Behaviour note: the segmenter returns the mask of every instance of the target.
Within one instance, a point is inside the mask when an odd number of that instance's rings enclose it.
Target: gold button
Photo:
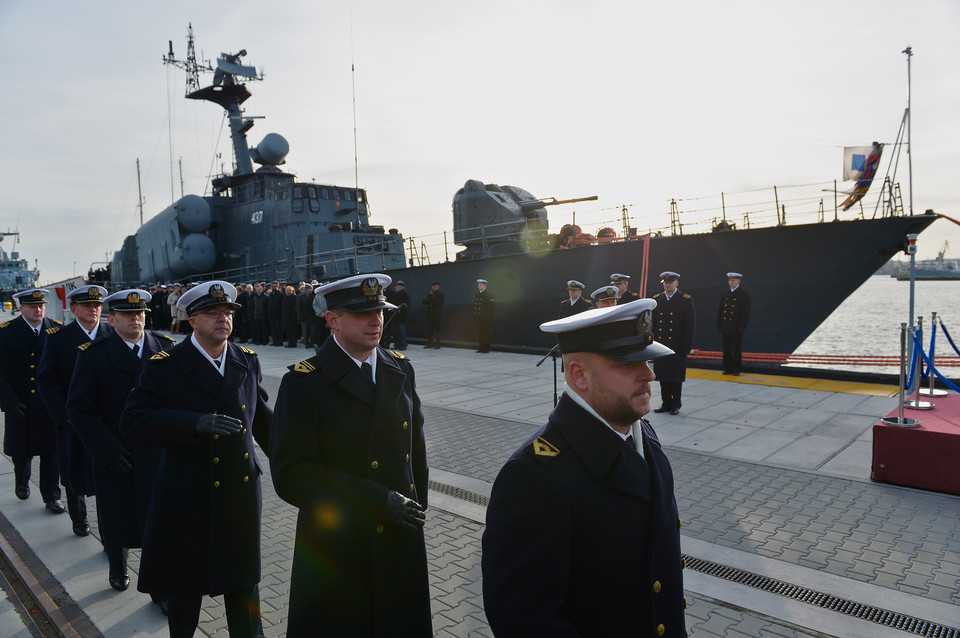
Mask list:
[[[36,367],[32,364],[28,367],[30,367],[30,369],[34,369]]]
[[[213,485],[214,485],[215,488],[218,488],[220,486],[220,482],[219,481],[215,481]]]
[[[30,381],[35,381],[35,378],[34,377],[30,377]]]
[[[662,587],[660,581],[655,581],[653,585],[653,589],[654,593],[660,593]]]
[[[686,568],[686,562],[685,558],[682,558],[681,561],[681,568],[684,569]]]
[[[220,437],[219,436],[218,434],[214,434],[213,436],[212,434],[212,439],[216,440]]]
[[[657,626],[657,635],[662,637],[665,633],[665,627],[662,623]]]
[[[249,453],[244,453],[243,457],[245,460],[249,458]]]
[[[36,391],[33,389],[30,390],[31,394],[34,394]]]
[[[685,597],[683,600],[684,609],[688,608],[687,607],[687,600]]]
[[[213,461],[214,464],[218,464],[220,460],[219,457],[215,457],[214,456]]]
[[[411,494],[414,493],[415,489],[415,485],[410,483],[409,490]]]
[[[247,429],[245,428],[243,428],[242,431],[242,435],[245,435],[247,433]]]
[[[375,470],[378,469],[379,465],[378,461],[374,460],[371,464],[371,468]]]
[[[384,526],[381,524],[377,526],[376,531],[378,534],[382,534],[384,529]]]
[[[401,427],[402,427],[403,430],[406,430],[408,427],[408,422],[404,421]]]
[[[409,462],[410,456],[409,454],[406,454],[404,460],[405,462]]]
[[[681,529],[683,524],[681,519],[678,519],[678,530]]]
[[[244,483],[249,482],[249,476],[244,476],[243,481]]]
[[[245,405],[241,405],[241,411],[245,411]]]

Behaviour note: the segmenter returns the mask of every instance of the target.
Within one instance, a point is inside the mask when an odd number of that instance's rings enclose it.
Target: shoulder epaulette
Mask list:
[[[5,328],[9,326],[11,322],[9,321],[7,321],[0,324],[0,329]]]
[[[60,326],[64,325],[63,324],[63,322],[55,319],[52,319],[51,321],[56,324]]]
[[[170,342],[176,342],[176,340],[166,334],[153,332],[153,335],[158,338],[166,340]]]
[[[659,298],[661,295],[661,293],[657,293],[653,295],[653,298]]]
[[[402,353],[397,351],[391,350],[386,351],[388,352],[395,358],[399,360],[403,360],[408,358]]]
[[[533,458],[541,463],[545,463],[551,459],[557,457],[566,446],[566,441],[554,431],[540,436],[535,439],[529,444],[525,448],[526,453]],[[550,436],[550,441],[545,437]]]
[[[249,355],[253,355],[256,356],[257,354],[254,350],[247,348],[243,346],[239,346],[240,350]]]
[[[593,301],[590,299],[584,299],[585,303],[589,305],[593,304]]]
[[[291,371],[303,374],[308,374],[313,372],[317,370],[317,368],[314,364],[311,359],[307,359],[287,367]]]
[[[58,332],[62,328],[58,327],[54,327],[50,328],[49,328],[45,331],[48,335],[52,335]]]
[[[150,357],[150,360],[161,360],[170,357],[171,353],[168,351],[162,351],[157,353]]]
[[[691,295],[687,293],[684,293],[683,296],[686,299],[690,299],[691,297]]]

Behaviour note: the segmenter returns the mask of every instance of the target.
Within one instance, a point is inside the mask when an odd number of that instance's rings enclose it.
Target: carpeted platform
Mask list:
[[[885,425],[882,421],[873,426],[873,457],[871,478],[876,481],[960,495],[960,395],[952,393],[946,396],[932,398],[935,408],[928,410],[904,410],[904,417],[920,420],[920,426],[911,428]],[[896,417],[898,413],[895,409],[889,416]]]

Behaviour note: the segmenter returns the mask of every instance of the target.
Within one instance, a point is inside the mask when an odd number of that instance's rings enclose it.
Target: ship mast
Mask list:
[[[907,148],[908,162],[909,184],[909,209],[910,215],[913,215],[912,169],[912,151],[911,128],[912,113],[911,110],[911,81],[910,66],[912,55],[912,47],[908,46],[901,52],[907,55],[908,92],[908,103],[906,111],[907,129]]]

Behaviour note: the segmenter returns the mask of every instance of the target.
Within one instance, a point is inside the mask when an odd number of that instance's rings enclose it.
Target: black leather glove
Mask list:
[[[18,420],[26,420],[27,416],[26,412],[27,406],[21,402],[19,402],[10,410],[10,414]]]
[[[211,435],[228,436],[238,433],[242,430],[243,424],[240,420],[226,415],[214,414],[204,414],[197,422],[195,428],[196,433],[202,435]]]
[[[112,461],[105,466],[105,470],[109,473],[115,476],[124,476],[129,475],[132,471],[133,467],[126,454]]]
[[[421,505],[415,501],[405,497],[397,492],[390,491],[388,494],[384,511],[385,520],[389,523],[405,529],[413,530],[417,530],[423,527],[425,523],[425,514]]]

